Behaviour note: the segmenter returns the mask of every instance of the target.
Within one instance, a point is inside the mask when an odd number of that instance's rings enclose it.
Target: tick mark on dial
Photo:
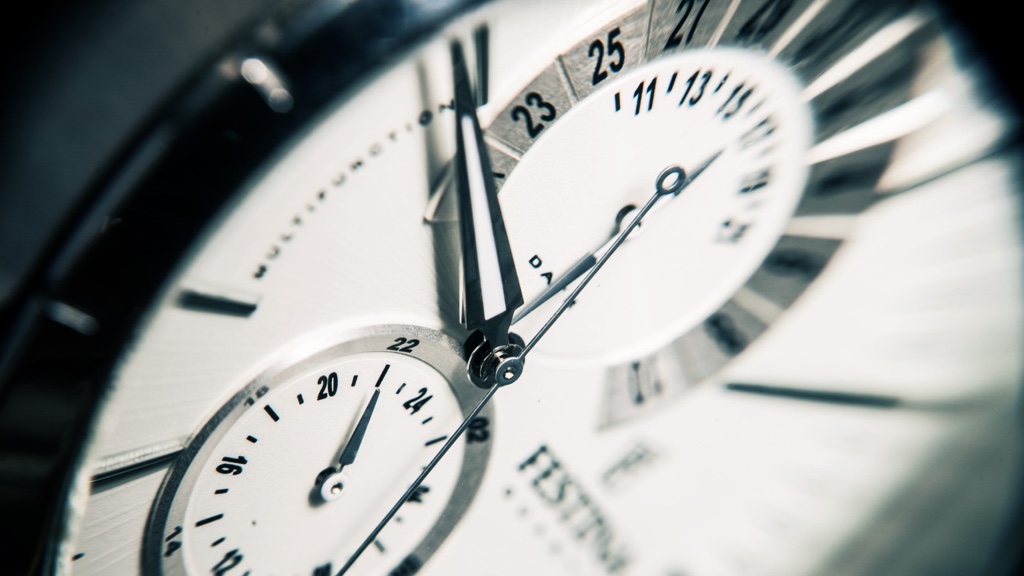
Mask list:
[[[668,86],[666,90],[666,94],[670,93],[673,89],[678,76],[678,72],[673,72],[672,76],[670,78]]]
[[[381,552],[385,552],[385,548],[383,544],[378,540],[374,540],[374,544],[377,549]]]
[[[433,419],[433,416],[429,416],[431,417],[428,417],[421,422],[421,424],[425,424],[429,422]]]
[[[221,513],[201,520],[196,522],[195,526],[200,527],[212,523],[224,517],[223,513]]]
[[[443,441],[447,439],[449,437],[446,435],[427,441],[424,445],[428,447],[432,445]]]
[[[358,375],[354,375],[351,381],[351,387],[355,387],[357,383],[358,377]]]
[[[410,494],[406,502],[420,503],[421,505],[423,502],[424,495],[430,491],[429,487],[425,485],[419,485],[416,489],[412,494]]]
[[[718,93],[727,81],[729,77],[729,73],[726,73],[714,90],[714,93]]]
[[[269,415],[274,422],[277,422],[280,418],[276,412],[272,408],[269,404],[264,407],[265,412]]]
[[[615,111],[618,112],[621,110],[621,98],[620,93],[616,92],[614,95],[614,103]]]
[[[403,390],[406,385],[406,383],[402,383],[398,389],[396,390],[396,394],[399,394]]]
[[[228,492],[228,489],[226,488],[222,488],[220,489],[216,489],[214,493],[219,495],[220,494],[224,494]]]
[[[246,438],[249,442],[253,443],[257,443],[258,439],[255,437],[251,435],[250,435]]]
[[[386,364],[381,373],[375,385],[375,388],[379,388],[387,374],[391,364]]]
[[[71,558],[72,561],[76,561],[80,559],[85,556],[85,552],[80,552],[76,554]]]
[[[211,547],[214,547],[224,542],[225,541],[225,537],[220,537],[211,543]]]
[[[300,405],[304,403],[304,399],[302,395],[303,394],[297,394],[297,396],[296,396],[298,404],[300,404]]]

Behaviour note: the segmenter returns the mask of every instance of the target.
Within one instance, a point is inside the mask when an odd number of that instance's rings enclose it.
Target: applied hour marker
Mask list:
[[[195,525],[196,527],[200,527],[211,523],[223,518],[224,514],[216,514],[216,515],[197,521]]]
[[[427,441],[424,446],[428,447],[432,445],[443,441],[447,439],[449,437],[446,435]]]
[[[901,403],[898,397],[877,395],[788,387],[737,383],[730,383],[725,385],[726,389],[732,391],[800,400],[827,403],[853,405],[878,408],[891,408],[896,407]]]
[[[271,417],[274,422],[277,422],[280,418],[269,404],[264,407],[265,412]]]
[[[938,91],[932,91],[916,97],[898,107],[879,114],[861,123],[818,142],[805,154],[808,164],[818,163],[867,150],[873,147],[898,140],[912,134],[936,121],[949,111],[953,104]]]
[[[184,308],[196,311],[230,316],[249,317],[256,311],[261,295],[226,287],[203,283],[190,283],[181,287],[181,291],[178,297],[178,305]]]
[[[220,494],[224,494],[228,492],[228,489],[226,488],[222,488],[221,489],[217,489],[214,493],[219,495]]]
[[[175,444],[158,444],[145,447],[140,447],[137,451],[137,460],[128,460],[118,457],[105,459],[96,466],[97,472],[92,476],[93,489],[95,490],[97,486],[121,477],[121,475],[130,472],[140,472],[158,467],[178,457],[181,451],[179,445]]]
[[[375,388],[379,388],[383,381],[390,367],[390,364],[386,364],[381,373],[375,385]]]
[[[246,438],[249,442],[253,443],[257,443],[258,439],[255,437],[250,435]]]

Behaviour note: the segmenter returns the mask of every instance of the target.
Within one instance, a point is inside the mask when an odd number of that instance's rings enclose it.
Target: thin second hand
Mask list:
[[[621,231],[609,248],[594,265],[570,294],[562,303],[555,313],[550,317],[518,356],[521,360],[526,356],[560,316],[567,309],[582,290],[596,274],[610,257],[625,240],[632,231],[652,208],[662,195],[657,190],[636,215],[626,228]]]
[[[357,549],[335,576],[343,576],[375,539],[401,507],[415,491],[458,439],[459,439],[471,422],[487,404],[500,386],[495,383],[487,392],[470,413],[413,482],[405,492]]]
[[[691,174],[687,175],[677,166],[668,168],[662,172],[658,179],[655,192],[647,202],[635,216],[626,228],[619,233],[609,247],[560,306],[556,312],[550,317],[517,357],[520,363],[574,300],[609,258],[625,240],[633,230],[663,196],[679,194],[690,184],[722,154],[724,150],[720,150],[710,157]],[[671,171],[678,171],[677,176],[682,179],[674,184],[670,190],[662,190],[663,178]]]

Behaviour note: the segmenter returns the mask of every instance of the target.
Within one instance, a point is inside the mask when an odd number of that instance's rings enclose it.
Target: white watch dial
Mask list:
[[[485,2],[395,55],[282,141],[190,248],[117,364],[80,480],[80,518],[61,546],[61,568],[73,574],[338,574],[362,541],[369,544],[347,574],[785,575],[907,573],[982,564],[996,541],[1021,455],[1014,403],[1024,369],[1021,204],[1014,156],[1002,151],[1016,121],[978,96],[983,79],[957,64],[960,46],[928,5],[796,0],[506,1]],[[520,380],[501,388],[425,481],[421,501],[401,503],[402,493],[485,394],[466,377],[466,332],[460,324],[460,243],[452,163],[457,151],[451,41],[465,47],[501,209],[525,301],[544,300],[511,327],[528,342],[636,209],[650,198],[666,168],[693,176],[679,194],[658,203],[529,355]],[[276,115],[301,107],[303,94],[270,55],[221,62],[222,72],[243,79]],[[942,508],[930,537],[946,555],[932,559],[913,537]],[[980,491],[993,496],[947,509],[944,504]],[[396,502],[400,511],[376,537],[367,538]],[[960,542],[956,534],[967,527],[978,541]],[[565,290],[544,292],[570,273]]]

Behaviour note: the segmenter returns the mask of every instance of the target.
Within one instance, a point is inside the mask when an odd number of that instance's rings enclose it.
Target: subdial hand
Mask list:
[[[464,326],[468,331],[480,330],[492,350],[509,345],[508,332],[514,310],[524,302],[497,196],[488,154],[483,139],[461,46],[457,41],[452,46],[454,77],[457,148],[456,171],[462,256],[464,300]]]
[[[586,254],[575,263],[572,267],[556,280],[549,285],[546,289],[515,314],[512,324],[517,323],[532,311],[546,302],[592,268],[608,254],[616,248],[618,244],[636,236],[624,231],[623,223],[631,231],[639,225],[638,212],[635,208],[625,213],[620,213],[615,231],[607,241],[600,247],[592,252]],[[644,214],[648,215],[664,207],[694,180],[720,156],[723,151],[719,151],[710,157],[682,181],[681,187],[675,192],[655,195],[655,204]],[[662,181],[660,177],[657,184],[661,185]],[[636,224],[632,224],[635,218]]]
[[[380,389],[376,388],[356,427],[355,431],[347,443],[340,459],[340,464],[341,468],[354,462],[376,404],[379,397]]]
[[[339,465],[337,469],[329,468],[319,474],[317,481],[318,493],[321,499],[325,502],[333,501],[343,495],[344,481],[342,474],[344,467],[354,463],[379,397],[380,389],[376,388],[361,416],[352,434],[346,443],[339,459]]]
[[[346,563],[335,576],[343,576],[354,564],[361,555],[374,541],[383,529],[394,516],[405,502],[415,493],[417,489],[450,449],[458,440],[499,388],[499,384],[494,384],[483,397],[474,408],[442,446],[438,452],[424,468],[403,494],[373,530],[363,541]]]

